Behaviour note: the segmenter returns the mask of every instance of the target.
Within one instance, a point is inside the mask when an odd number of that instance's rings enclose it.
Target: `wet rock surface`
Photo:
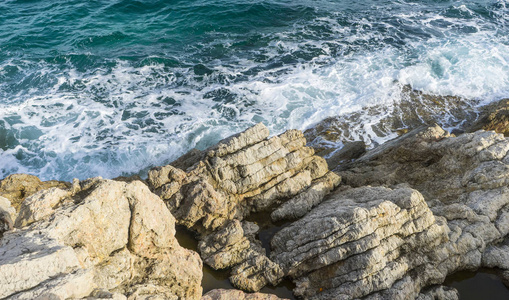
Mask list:
[[[329,158],[326,154],[336,150],[339,145],[345,145],[349,142],[364,142],[369,145],[376,145],[382,140],[392,139],[422,126],[431,126],[437,123],[445,128],[458,128],[463,129],[469,126],[479,117],[479,112],[484,108],[478,108],[479,101],[453,96],[440,96],[428,94],[413,89],[408,85],[403,85],[401,89],[399,102],[381,104],[362,108],[362,113],[356,112],[333,117],[327,118],[305,131],[305,136],[308,142],[308,146],[313,147],[318,154],[323,153],[324,157]]]

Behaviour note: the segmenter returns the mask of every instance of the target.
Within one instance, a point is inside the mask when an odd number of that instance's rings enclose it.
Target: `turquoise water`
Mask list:
[[[442,95],[455,95],[489,102],[509,95],[509,0],[475,1],[303,1],[242,1],[238,0],[180,1],[69,1],[48,0],[14,1],[0,1],[0,178],[15,172],[31,173],[46,179],[67,180],[101,175],[108,178],[136,173],[169,162],[193,147],[204,148],[231,134],[262,121],[275,133],[291,128],[305,129],[326,117],[358,111],[369,105],[385,105],[388,109],[398,103],[402,86],[408,84],[427,93]],[[385,139],[367,131],[360,138],[381,142]],[[377,121],[377,116],[371,116],[366,125]]]

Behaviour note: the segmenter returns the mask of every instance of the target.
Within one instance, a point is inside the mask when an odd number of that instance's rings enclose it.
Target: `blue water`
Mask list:
[[[141,172],[152,166],[165,164],[195,146],[202,149],[233,133],[262,121],[275,133],[291,128],[305,129],[326,117],[361,111],[370,105],[395,106],[400,99],[402,86],[408,84],[418,90],[437,95],[454,95],[489,102],[509,95],[509,0],[471,1],[366,1],[291,0],[286,1],[196,0],[176,1],[50,0],[0,1],[0,178],[16,172],[32,173],[46,179],[67,180],[101,175],[108,178]],[[384,138],[367,132],[363,139],[383,142]],[[377,123],[377,116],[370,116],[369,122]]]

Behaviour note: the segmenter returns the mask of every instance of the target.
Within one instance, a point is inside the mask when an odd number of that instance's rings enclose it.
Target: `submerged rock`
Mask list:
[[[83,182],[79,186],[79,190],[72,189],[64,190],[57,188],[37,192],[23,202],[21,213],[17,217],[16,224],[20,229],[6,233],[0,244],[0,298],[7,297],[14,299],[34,299],[38,297],[51,297],[58,299],[90,297],[96,289],[127,295],[129,299],[145,299],[147,295],[175,299],[179,298],[198,299],[201,295],[202,262],[196,253],[180,247],[175,238],[175,220],[162,201],[141,182],[124,183],[97,178]]]
[[[292,213],[292,206],[285,208],[280,218],[288,216],[301,216],[320,203],[326,194],[339,184],[340,177],[328,171],[327,164],[323,158],[316,156],[311,148],[305,147],[306,141],[301,131],[290,130],[280,135],[269,138],[269,130],[261,123],[224,140],[203,152],[193,151],[169,165],[152,169],[148,176],[148,182],[153,190],[165,200],[169,208],[179,223],[195,230],[202,234],[199,249],[205,262],[215,269],[232,268],[231,281],[236,287],[250,291],[257,291],[267,284],[276,285],[283,276],[280,267],[269,259],[254,237],[248,238],[244,232],[240,222],[251,213],[271,210],[301,193],[312,195],[312,201],[307,201],[301,198],[289,200],[300,204],[293,206],[300,211]],[[175,166],[181,166],[185,171]]]
[[[355,142],[361,140],[367,144],[376,144],[377,141],[390,139],[422,126],[431,126],[436,123],[446,127],[462,127],[466,124],[470,124],[477,118],[478,114],[476,106],[480,101],[453,96],[440,96],[428,94],[415,90],[409,85],[401,85],[400,100],[391,104],[386,103],[365,107],[360,111],[327,118],[305,131],[305,135],[309,146],[314,148],[319,153],[335,150],[339,143]]]

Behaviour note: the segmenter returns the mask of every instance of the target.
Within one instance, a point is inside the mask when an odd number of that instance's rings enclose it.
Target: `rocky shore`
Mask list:
[[[509,140],[503,135],[508,133],[507,100],[488,106],[475,120],[465,125],[462,131],[451,134],[437,125],[419,126],[380,146],[367,150],[362,143],[353,143],[334,153],[308,146],[303,132],[294,129],[272,137],[264,124],[258,124],[203,151],[193,150],[168,165],[152,168],[146,181],[136,177],[109,180],[98,177],[72,183],[55,181],[41,182],[36,176],[15,174],[0,181],[0,299],[274,299],[278,296],[258,292],[266,285],[277,286],[284,278],[295,282],[294,296],[301,299],[459,299],[457,290],[442,285],[446,277],[461,270],[476,270],[483,267],[496,269],[501,279],[509,283]],[[216,270],[226,270],[234,290],[218,289],[202,294],[203,263]],[[251,218],[252,214],[263,215],[267,223],[277,223],[280,228],[270,239],[270,247],[264,247],[260,239],[261,225]],[[182,247],[175,237],[176,225],[184,226],[196,234],[198,241],[197,252]]]

